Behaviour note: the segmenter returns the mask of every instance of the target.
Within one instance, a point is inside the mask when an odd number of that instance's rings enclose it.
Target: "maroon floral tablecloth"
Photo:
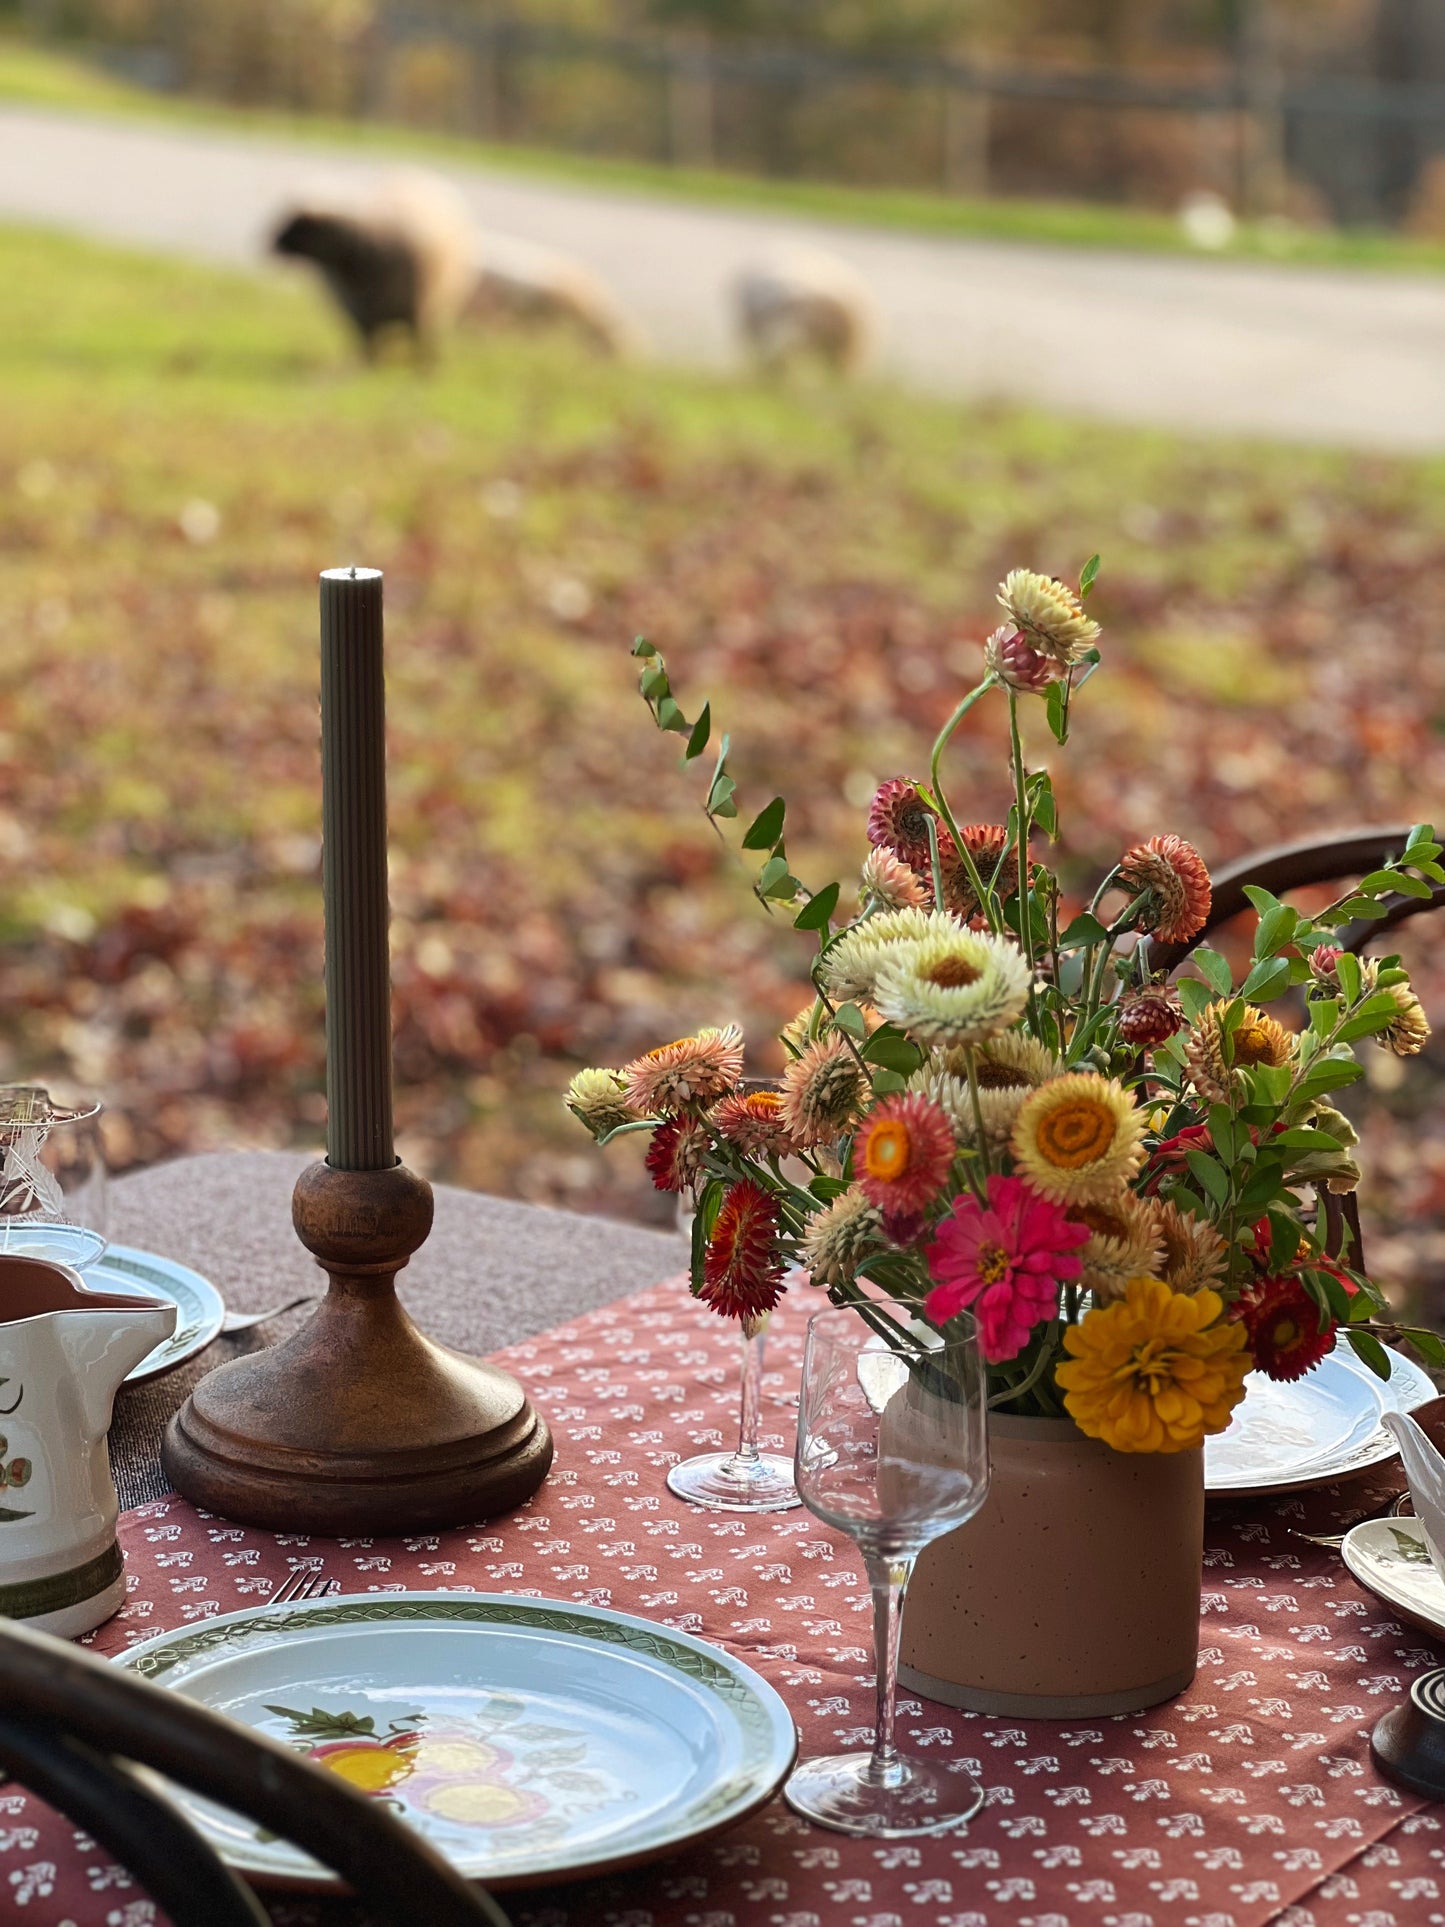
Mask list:
[[[1434,1927],[1445,1922],[1445,1815],[1383,1783],[1368,1760],[1370,1727],[1442,1653],[1354,1584],[1337,1557],[1288,1537],[1297,1502],[1210,1519],[1199,1676],[1187,1695],[1146,1717],[1028,1724],[961,1714],[904,1696],[899,1727],[905,1744],[966,1765],[988,1788],[988,1806],[963,1835],[892,1844],[854,1840],[808,1827],[777,1802],[721,1838],[669,1862],[601,1882],[506,1897],[517,1927],[1096,1927]],[[614,1606],[711,1639],[753,1664],[786,1698],[809,1752],[864,1743],[871,1723],[870,1620],[854,1548],[801,1511],[752,1519],[699,1513],[672,1499],[662,1480],[674,1458],[733,1441],[738,1393],[736,1337],[675,1284],[656,1287],[502,1354],[552,1421],[559,1443],[556,1469],[535,1502],[515,1516],[471,1529],[401,1540],[323,1540],[240,1529],[171,1498],[123,1517],[130,1601],[92,1643],[108,1654],[152,1633],[262,1600],[291,1563],[318,1558],[348,1593],[413,1588],[507,1591]],[[0,1917],[31,1927],[149,1927],[163,1916],[107,1854],[14,1785],[0,1787]],[[817,1301],[795,1287],[773,1323],[763,1406],[767,1444],[791,1446],[804,1317]],[[286,1927],[358,1920],[351,1903],[276,1902]]]

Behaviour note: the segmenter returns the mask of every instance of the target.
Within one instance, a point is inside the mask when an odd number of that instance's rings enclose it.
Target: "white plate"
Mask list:
[[[1367,1589],[1383,1599],[1406,1618],[1438,1635],[1445,1635],[1445,1584],[1431,1560],[1419,1519],[1405,1516],[1365,1521],[1352,1529],[1343,1540],[1342,1555],[1349,1572]]]
[[[154,1254],[113,1244],[84,1271],[85,1283],[92,1289],[114,1294],[164,1299],[177,1305],[178,1315],[174,1333],[154,1348],[127,1376],[127,1383],[142,1381],[169,1370],[203,1350],[221,1331],[225,1313],[224,1300],[209,1280],[185,1266]]]
[[[1379,1422],[1385,1411],[1408,1410],[1438,1395],[1425,1369],[1394,1351],[1390,1381],[1378,1380],[1342,1342],[1314,1370],[1292,1383],[1277,1383],[1255,1372],[1246,1380],[1246,1396],[1227,1431],[1205,1441],[1206,1492],[1213,1495],[1247,1496],[1315,1486],[1387,1461],[1398,1452],[1394,1438]]]
[[[389,1802],[466,1875],[496,1885],[574,1878],[659,1857],[733,1823],[771,1798],[791,1769],[797,1745],[794,1723],[779,1695],[748,1667],[702,1641],[645,1620],[594,1607],[515,1596],[448,1592],[374,1594],[239,1611],[153,1638],[118,1656],[117,1663],[295,1747]],[[297,1848],[191,1793],[165,1788],[233,1868],[276,1885],[335,1887],[331,1875]]]

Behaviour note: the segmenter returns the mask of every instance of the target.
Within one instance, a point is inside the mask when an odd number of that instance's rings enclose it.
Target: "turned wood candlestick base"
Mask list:
[[[397,1299],[394,1277],[429,1234],[433,1212],[431,1186],[403,1165],[372,1172],[334,1170],[323,1161],[303,1172],[293,1196],[293,1219],[298,1235],[329,1275],[329,1289],[317,1310],[297,1334],[273,1348],[222,1365],[203,1379],[171,1421],[162,1446],[162,1467],[176,1490],[205,1510],[267,1529],[335,1535],[393,1533],[465,1525],[515,1508],[537,1489],[551,1465],[551,1434],[514,1379],[495,1367],[436,1343],[419,1332]]]

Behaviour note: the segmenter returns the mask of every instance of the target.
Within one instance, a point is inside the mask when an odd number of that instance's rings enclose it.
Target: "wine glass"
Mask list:
[[[100,1131],[101,1103],[86,1097],[68,1102],[39,1085],[0,1085],[0,1253],[53,1259],[80,1271],[100,1258],[107,1248],[105,1163]]]
[[[679,1462],[667,1473],[667,1486],[676,1495],[706,1510],[737,1512],[770,1512],[797,1507],[801,1502],[794,1484],[792,1461],[778,1455],[761,1452],[758,1445],[761,1393],[767,1314],[759,1318],[742,1320],[743,1352],[738,1444],[732,1452],[704,1453]]]
[[[987,1494],[986,1379],[972,1318],[959,1314],[945,1338],[918,1323],[908,1305],[872,1299],[857,1305],[820,1311],[809,1322],[803,1366],[795,1478],[803,1502],[817,1517],[852,1536],[863,1553],[873,1600],[878,1711],[873,1749],[805,1761],[783,1789],[789,1806],[805,1817],[838,1831],[887,1838],[942,1832],[972,1818],[985,1797],[973,1777],[933,1760],[901,1754],[894,1743],[894,1723],[899,1636],[904,1595],[917,1555],[929,1541],[956,1528],[978,1510]]]

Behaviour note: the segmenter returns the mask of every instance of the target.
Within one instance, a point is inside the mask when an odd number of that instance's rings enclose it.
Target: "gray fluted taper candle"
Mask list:
[[[329,569],[320,576],[321,674],[328,1160],[335,1169],[361,1171],[385,1169],[394,1163],[386,822],[382,575],[377,569]]]

